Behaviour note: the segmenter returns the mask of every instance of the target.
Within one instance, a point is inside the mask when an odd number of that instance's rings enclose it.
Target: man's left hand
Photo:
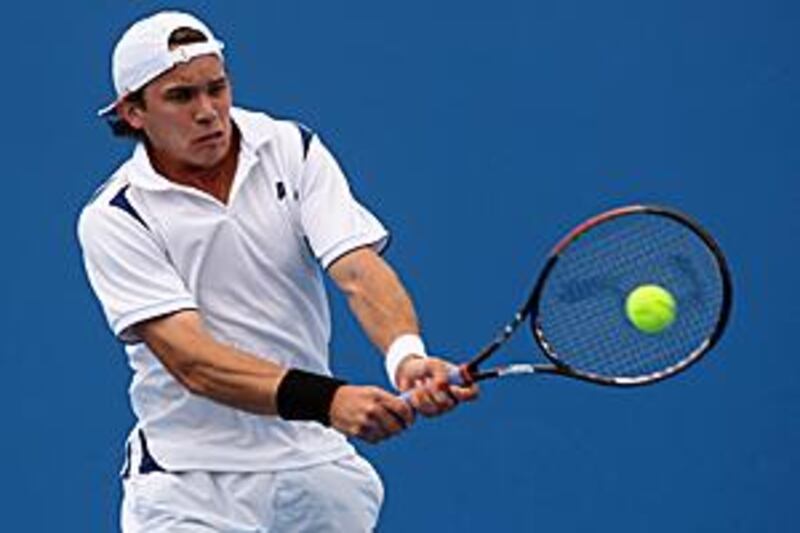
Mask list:
[[[448,381],[448,373],[455,366],[442,359],[434,357],[423,358],[414,356],[410,356],[404,360],[398,368],[396,377],[398,388],[402,391],[412,390],[410,401],[411,405],[417,412],[429,417],[441,415],[451,410],[462,401],[471,401],[478,397],[479,390],[476,384],[465,386],[450,385]]]

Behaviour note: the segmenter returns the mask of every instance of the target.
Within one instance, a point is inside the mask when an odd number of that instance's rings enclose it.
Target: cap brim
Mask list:
[[[113,113],[116,111],[117,104],[119,103],[119,100],[115,100],[106,106],[102,108],[97,111],[97,117],[103,117]]]

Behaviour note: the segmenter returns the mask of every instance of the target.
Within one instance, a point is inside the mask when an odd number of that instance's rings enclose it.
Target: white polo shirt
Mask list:
[[[227,206],[201,190],[173,183],[155,172],[141,143],[131,158],[116,171],[80,214],[78,229],[87,274],[113,332],[123,341],[134,373],[130,387],[132,407],[147,441],[150,453],[167,470],[260,471],[300,467],[337,459],[354,451],[342,434],[313,422],[288,422],[275,417],[252,415],[193,394],[173,378],[130,327],[138,322],[182,309],[198,309],[213,337],[281,365],[329,375],[328,350],[331,324],[321,270],[350,250],[367,245],[382,249],[389,235],[379,221],[353,198],[341,169],[317,136],[294,123],[235,108],[230,113],[242,136],[239,160]]]

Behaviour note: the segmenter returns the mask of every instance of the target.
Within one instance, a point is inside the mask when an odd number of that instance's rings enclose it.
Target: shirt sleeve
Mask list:
[[[168,259],[166,253],[158,244],[141,219],[135,218],[123,210],[110,206],[89,205],[82,213],[78,222],[78,236],[82,249],[84,264],[90,284],[99,300],[107,321],[115,335],[125,343],[134,343],[142,341],[130,330],[132,326],[142,321],[164,315],[178,310],[197,307],[193,297]]]
[[[311,248],[325,270],[337,259],[350,251],[363,246],[371,246],[380,253],[387,246],[389,235],[383,224],[368,210],[355,199],[344,175],[336,160],[316,135],[311,138],[302,172],[300,187],[300,214],[303,230]]]

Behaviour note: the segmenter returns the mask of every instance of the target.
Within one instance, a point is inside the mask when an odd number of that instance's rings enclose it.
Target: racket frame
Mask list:
[[[622,387],[640,386],[658,382],[685,370],[699,360],[716,345],[723,333],[728,322],[732,305],[732,284],[730,270],[721,248],[710,234],[696,221],[687,215],[675,209],[656,205],[630,205],[610,210],[592,217],[576,227],[560,240],[550,253],[526,301],[506,326],[468,362],[459,366],[451,379],[465,384],[509,375],[538,373],[557,374],[603,385]],[[620,376],[616,377],[601,375],[573,368],[561,360],[544,335],[538,315],[540,298],[547,279],[564,251],[574,242],[593,228],[612,219],[633,214],[653,214],[667,217],[687,227],[702,240],[715,259],[722,286],[722,299],[720,312],[713,331],[703,342],[677,363],[656,372],[639,376],[627,377]],[[485,369],[479,366],[495,353],[514,333],[527,317],[535,340],[550,364],[512,364]]]

